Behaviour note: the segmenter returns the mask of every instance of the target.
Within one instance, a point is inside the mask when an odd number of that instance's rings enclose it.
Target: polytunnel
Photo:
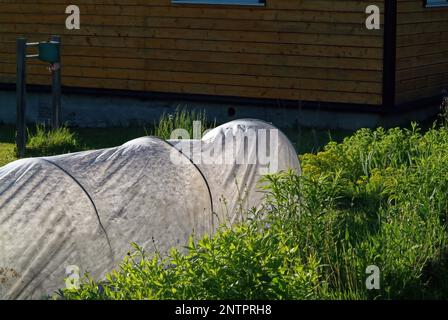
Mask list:
[[[50,157],[22,159],[0,168],[0,299],[37,299],[45,297],[65,285],[64,279],[73,266],[97,279],[117,267],[131,247],[129,243],[134,242],[150,253],[157,251],[165,254],[171,247],[181,248],[192,234],[199,236],[212,233],[220,223],[231,223],[239,220],[244,210],[260,206],[263,195],[257,185],[261,175],[289,169],[301,172],[296,152],[287,138],[270,124],[256,120],[237,120],[211,130],[201,140],[164,140],[154,137],[139,138],[114,148],[81,152]],[[240,159],[241,154],[250,155]]]

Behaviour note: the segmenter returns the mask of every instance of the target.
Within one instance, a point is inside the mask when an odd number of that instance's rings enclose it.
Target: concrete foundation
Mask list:
[[[389,127],[407,123],[411,121],[423,121],[437,114],[439,108],[437,104],[415,109],[386,115],[374,112],[359,112],[319,110],[319,108],[301,108],[299,104],[296,108],[290,106],[286,107],[250,104],[224,103],[214,103],[201,101],[183,100],[157,100],[150,98],[139,98],[126,96],[71,93],[62,95],[62,121],[70,126],[89,127],[124,126],[138,126],[153,123],[158,120],[161,114],[174,112],[179,106],[206,112],[207,118],[221,123],[240,118],[256,118],[268,121],[279,127],[298,125],[308,127],[332,129],[346,129],[350,130],[365,127],[375,127],[380,126]],[[29,92],[27,98],[27,121],[31,123],[36,122],[49,122],[51,118],[51,97],[49,93],[35,92]],[[9,124],[15,124],[16,118],[16,101],[15,90],[0,90],[0,123]]]

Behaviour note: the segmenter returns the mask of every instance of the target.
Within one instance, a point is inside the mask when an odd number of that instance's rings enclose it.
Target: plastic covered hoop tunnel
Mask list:
[[[234,137],[252,131],[258,133],[276,129],[272,126],[259,120],[237,120],[214,129],[200,140],[166,141],[153,137],[145,137],[133,140],[119,147],[68,154],[54,157],[22,159],[0,168],[0,299],[36,299],[45,297],[64,285],[67,268],[74,265],[98,279],[116,267],[130,249],[130,243],[135,242],[149,251],[165,252],[174,246],[180,247],[186,243],[191,233],[200,236],[206,233],[212,233],[220,222],[226,221],[235,222],[242,207],[249,208],[259,206],[263,195],[257,188],[257,182],[263,173],[263,164],[256,162],[243,162],[195,161],[197,154],[184,151],[195,150],[202,154],[229,159],[253,146],[254,150],[260,150],[260,135],[250,142],[242,145],[243,151],[232,147],[232,155],[216,152],[216,146],[228,141],[224,137]],[[290,169],[300,171],[297,155],[289,140],[280,131],[275,152],[275,168],[271,172]],[[177,156],[184,161],[174,161]]]

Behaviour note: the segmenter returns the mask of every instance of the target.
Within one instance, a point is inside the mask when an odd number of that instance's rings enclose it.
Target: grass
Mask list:
[[[9,126],[0,126],[0,166],[4,165],[15,160],[16,160],[15,151],[15,132],[13,127]]]
[[[28,139],[26,151],[28,156],[41,156],[43,155],[48,156],[73,152],[81,150],[76,134],[72,133],[67,127],[62,127],[55,130],[49,130],[43,125],[36,125],[35,132],[32,133],[28,132]]]
[[[161,117],[158,122],[155,122],[153,128],[152,135],[159,137],[163,139],[176,139],[180,137],[172,136],[173,132],[177,129],[181,129],[185,130],[188,135],[189,139],[197,138],[201,138],[202,133],[207,130],[216,127],[216,121],[210,122],[207,118],[205,112],[201,112],[191,111],[185,108],[179,108],[172,114],[168,114],[164,113]],[[195,130],[194,125],[195,120],[200,123],[199,131],[196,133],[200,136],[194,137]]]
[[[290,140],[294,146],[298,154],[301,155],[308,153],[316,153],[322,150],[325,146],[325,145],[331,141],[341,142],[345,137],[349,136],[354,133],[354,131],[348,130],[328,130],[312,128],[306,128],[295,125],[296,126],[291,126],[281,129]]]
[[[136,245],[117,270],[108,274],[104,282],[96,282],[86,277],[80,290],[61,290],[60,297],[67,299],[417,299],[448,299],[447,249],[448,245],[447,223],[448,203],[448,129],[444,127],[430,129],[424,133],[415,125],[411,129],[372,130],[362,129],[341,143],[331,142],[320,153],[302,155],[303,176],[289,172],[265,177],[269,185],[264,207],[255,218],[229,228],[224,226],[213,236],[189,243],[184,254],[174,249],[169,257],[149,255]],[[380,290],[368,290],[365,285],[367,266],[376,265],[380,271]]]

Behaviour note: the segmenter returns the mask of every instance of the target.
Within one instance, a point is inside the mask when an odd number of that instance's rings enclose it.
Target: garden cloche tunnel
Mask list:
[[[292,169],[300,174],[300,167],[295,149],[286,136],[271,125],[263,121],[247,119],[233,121],[211,130],[200,140],[164,140],[154,137],[139,138],[114,148],[81,152],[50,157],[22,159],[0,168],[0,299],[38,299],[53,293],[64,285],[67,267],[76,266],[97,280],[115,268],[131,248],[130,243],[134,242],[148,251],[166,252],[172,247],[182,248],[193,233],[197,237],[214,232],[220,223],[232,223],[240,220],[242,210],[261,206],[263,194],[257,186],[262,175]],[[235,143],[228,149],[229,141],[235,141],[239,136],[243,136],[242,143]],[[239,161],[235,158],[243,154],[250,155]],[[269,161],[259,161],[263,151],[265,158]],[[248,161],[255,151],[255,161]]]

